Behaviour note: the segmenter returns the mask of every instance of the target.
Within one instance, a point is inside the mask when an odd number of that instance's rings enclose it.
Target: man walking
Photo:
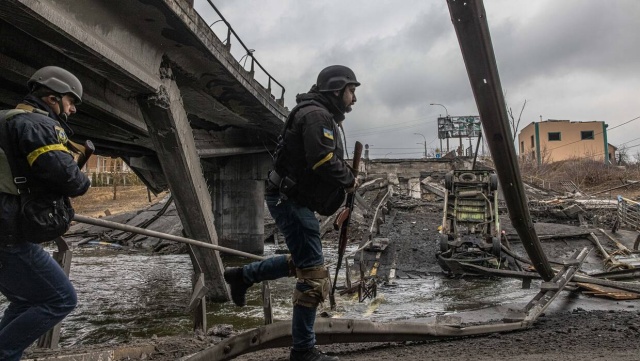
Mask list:
[[[80,170],[66,147],[70,130],[66,121],[68,116],[76,112],[76,106],[81,102],[83,88],[78,78],[66,70],[55,66],[48,66],[36,71],[28,82],[30,92],[16,108],[20,110],[0,123],[0,144],[4,157],[0,161],[2,168],[0,181],[0,291],[10,302],[0,322],[0,360],[20,360],[23,351],[43,334],[63,319],[75,308],[77,301],[75,290],[62,269],[42,247],[23,235],[20,226],[20,212],[21,200],[16,188],[36,194],[50,194],[63,196],[64,203],[71,207],[68,198],[84,194],[89,189],[89,179]],[[10,173],[15,167],[21,172],[20,176]]]
[[[274,161],[274,170],[270,172],[266,195],[267,206],[279,229],[284,235],[291,256],[278,256],[225,271],[224,277],[230,288],[233,301],[238,307],[246,304],[246,291],[254,283],[290,276],[298,277],[293,296],[292,332],[293,344],[290,355],[290,361],[338,361],[337,357],[328,356],[317,349],[314,328],[317,306],[325,300],[329,292],[329,275],[324,263],[320,234],[319,223],[314,211],[324,215],[332,215],[338,209],[344,199],[345,192],[354,192],[358,185],[358,181],[344,160],[344,147],[340,138],[339,126],[356,101],[355,89],[360,85],[351,69],[345,66],[335,65],[323,69],[309,92],[296,97],[297,104],[288,117]]]

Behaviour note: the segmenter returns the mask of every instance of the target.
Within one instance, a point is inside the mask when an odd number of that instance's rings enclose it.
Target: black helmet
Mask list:
[[[80,104],[82,100],[83,88],[81,83],[77,77],[68,71],[62,68],[54,66],[46,66],[36,71],[31,77],[27,83],[29,89],[33,90],[35,84],[39,84],[44,86],[59,94],[70,94],[74,96],[76,104]]]
[[[320,92],[339,91],[349,84],[355,84],[355,86],[359,86],[360,84],[357,80],[353,71],[348,67],[340,65],[332,65],[324,69],[319,73],[316,84]]]

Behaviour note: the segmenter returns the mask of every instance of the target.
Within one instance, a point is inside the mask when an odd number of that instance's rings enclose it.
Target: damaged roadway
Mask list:
[[[377,236],[389,239],[389,243],[377,260],[378,298],[363,301],[364,306],[375,308],[368,317],[375,320],[377,312],[394,315],[382,317],[382,321],[392,319],[428,322],[440,314],[461,315],[464,326],[498,321],[526,304],[540,284],[539,280],[531,282],[531,292],[522,291],[521,281],[472,276],[445,277],[436,261],[438,228],[442,221],[442,201],[427,190],[420,199],[409,197],[401,187],[396,187],[396,193],[387,203],[388,212]],[[523,331],[477,337],[420,342],[335,344],[319,346],[325,351],[339,356],[341,360],[390,359],[487,360],[518,358],[524,360],[545,360],[555,357],[565,360],[615,359],[640,360],[637,338],[640,331],[640,308],[637,300],[615,300],[587,294],[572,286],[572,291],[564,290],[531,328]],[[611,228],[611,211],[594,210],[581,213],[583,217],[566,217],[548,209],[540,212],[532,211],[534,220],[543,220],[534,225],[539,236],[554,236],[541,242],[549,260],[562,260],[579,248],[595,246],[583,234],[594,233],[604,248],[610,251],[617,249],[617,245],[599,231]],[[133,340],[130,345],[151,345],[151,349],[141,352],[136,359],[169,360],[184,358],[224,340],[228,334],[211,331],[212,335],[159,337],[152,340]],[[370,205],[369,212],[362,212],[362,205],[354,217],[353,250],[370,228],[370,212],[381,192],[368,191],[363,194],[364,202]],[[240,355],[237,360],[286,360],[289,352],[284,347]],[[526,254],[510,224],[507,213],[501,213],[501,225],[515,253],[526,258]],[[605,271],[604,260],[595,248],[583,264],[582,271],[593,273]],[[398,301],[393,297],[407,284],[420,288],[412,293],[423,294],[426,306],[408,299]],[[376,261],[376,252],[366,251],[350,260],[353,270],[361,259],[369,273]],[[609,236],[631,249],[637,233],[623,230],[613,234],[607,230]],[[329,262],[335,255],[335,232],[328,231],[324,237]],[[338,297],[338,306],[362,309],[346,296]],[[57,354],[96,349],[101,346],[87,346],[64,349]],[[342,310],[343,316],[367,318],[366,312]],[[416,308],[424,307],[422,315],[407,309],[407,305]],[[450,299],[457,309],[446,309]],[[30,354],[43,356],[48,353],[38,351]],[[388,278],[395,272],[395,279]]]

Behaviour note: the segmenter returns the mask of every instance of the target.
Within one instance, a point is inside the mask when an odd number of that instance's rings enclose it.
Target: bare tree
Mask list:
[[[510,118],[510,121],[513,132],[513,137],[515,141],[516,137],[521,119],[522,114],[526,106],[527,100],[525,99],[520,111],[520,112],[516,122],[516,120],[513,114],[513,111],[511,107],[508,108],[508,114]]]
[[[626,145],[622,145],[617,151],[617,163],[615,159],[612,160],[618,165],[626,165],[630,162],[629,155],[629,151]],[[608,154],[607,152],[607,156],[608,158]]]

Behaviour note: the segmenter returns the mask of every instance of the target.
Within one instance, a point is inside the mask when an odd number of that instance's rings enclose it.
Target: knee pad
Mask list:
[[[325,300],[330,290],[330,283],[328,269],[324,266],[302,269],[296,269],[297,282],[304,285],[304,291],[300,291],[297,286],[294,291],[293,298],[293,304],[311,308],[317,308],[319,304]]]

